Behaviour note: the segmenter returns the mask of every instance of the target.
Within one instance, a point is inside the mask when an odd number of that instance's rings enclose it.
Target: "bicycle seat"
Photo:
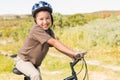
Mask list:
[[[24,74],[17,69],[18,68],[13,68],[13,73],[17,74],[18,75],[22,75]]]

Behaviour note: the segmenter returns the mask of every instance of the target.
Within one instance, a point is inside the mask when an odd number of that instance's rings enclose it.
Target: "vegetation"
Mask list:
[[[11,68],[13,68],[13,60],[11,60],[11,59],[1,55],[0,53],[0,60],[1,58],[0,63],[0,73],[11,72]]]
[[[107,75],[108,79],[109,80],[113,80],[112,78],[114,75],[115,80],[119,79],[120,72],[110,68],[111,69],[106,68],[106,65],[120,66],[119,61],[120,63],[120,58],[119,60],[120,54],[120,23],[120,16],[112,15],[105,17],[101,17],[98,13],[95,15],[85,14],[65,15],[58,14],[54,14],[54,24],[52,27],[56,35],[56,38],[60,40],[62,42],[67,45],[72,49],[76,51],[87,51],[88,53],[86,57],[86,59],[88,62],[89,70],[90,80],[92,80],[93,75],[91,74],[95,73]],[[17,17],[16,19],[4,19],[0,19],[0,66],[0,74],[7,73],[11,74],[11,72],[10,72],[13,67],[14,62],[11,58],[1,55],[3,53],[14,54],[16,54],[22,45],[30,29],[34,23],[31,17],[25,18],[21,18]],[[41,67],[43,72],[42,74],[44,78],[45,76],[45,80],[48,80],[51,76],[54,77],[52,76],[56,77],[52,80],[56,79],[61,80],[59,79],[64,78],[68,75],[70,75],[70,71],[69,64],[68,64],[71,60],[67,57],[61,54],[59,54],[59,52],[52,48],[46,57]],[[59,71],[58,74],[45,74],[46,71],[50,71],[48,73],[51,71]],[[94,61],[91,63],[94,63],[95,59],[99,64],[95,63],[97,64],[91,65],[88,61]],[[79,67],[82,64],[78,64]],[[50,65],[52,66],[47,66],[45,65]],[[106,73],[110,73],[111,74],[106,74]],[[77,70],[79,70],[78,68],[77,66]],[[6,78],[2,79],[5,80]],[[82,75],[84,74],[83,72]],[[1,79],[1,74],[0,77]]]

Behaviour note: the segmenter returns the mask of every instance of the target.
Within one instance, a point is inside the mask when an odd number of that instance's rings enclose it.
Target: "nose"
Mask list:
[[[44,18],[43,23],[46,24],[47,22],[46,18],[45,20]]]

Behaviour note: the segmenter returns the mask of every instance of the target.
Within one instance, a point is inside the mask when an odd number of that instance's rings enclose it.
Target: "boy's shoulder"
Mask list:
[[[44,29],[38,25],[36,24],[32,26],[31,31],[44,31]]]

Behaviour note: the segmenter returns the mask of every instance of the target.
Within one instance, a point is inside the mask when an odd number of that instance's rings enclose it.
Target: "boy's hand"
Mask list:
[[[74,57],[75,60],[80,59],[82,59],[86,53],[87,52],[82,52],[84,53],[77,53]]]

